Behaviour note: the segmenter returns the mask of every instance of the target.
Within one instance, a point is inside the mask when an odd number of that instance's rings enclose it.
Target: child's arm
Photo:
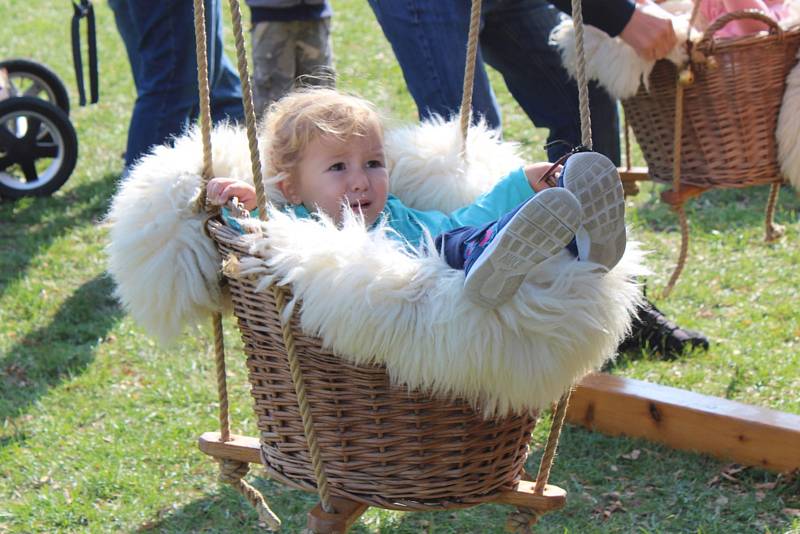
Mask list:
[[[220,205],[224,205],[235,196],[243,204],[248,211],[252,211],[256,206],[256,195],[255,188],[248,183],[241,180],[230,178],[218,177],[210,180],[207,185],[207,199],[211,204]]]

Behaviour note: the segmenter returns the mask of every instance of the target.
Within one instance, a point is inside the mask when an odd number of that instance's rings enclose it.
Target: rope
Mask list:
[[[682,139],[684,82],[680,75],[676,81],[675,106],[675,119],[673,141],[673,181],[672,188],[676,194],[680,192],[681,184],[681,161]],[[663,298],[669,296],[685,266],[688,253],[688,244],[689,236],[687,219],[683,205],[683,201],[679,200],[678,204],[671,206],[678,214],[681,232],[681,243],[678,261],[663,292]],[[680,195],[675,196],[680,199]]]
[[[586,62],[584,44],[584,26],[582,14],[582,4],[581,0],[572,0],[572,16],[575,33],[577,57],[576,68],[576,78],[578,87],[581,135],[581,144],[590,150],[592,147],[591,124],[588,90],[588,81],[586,73]]]
[[[256,194],[256,200],[259,211],[259,218],[263,221],[267,221],[266,203],[267,199],[263,181],[262,169],[259,155],[255,115],[247,63],[247,59],[242,28],[240,7],[238,0],[229,0],[237,60],[237,65],[242,87],[242,96],[248,142],[251,160],[251,167]]]
[[[205,24],[204,0],[194,0],[194,15],[200,108],[200,123],[203,152],[203,164],[201,190],[195,205],[197,211],[204,211],[206,202],[206,185],[213,172],[211,144],[211,123]],[[249,470],[247,463],[224,459],[220,464],[220,481],[230,484],[256,508],[260,520],[273,529],[279,528],[281,523],[278,517],[272,512],[262,494],[243,479]],[[221,440],[225,442],[231,439],[230,430],[222,317],[221,313],[214,313],[212,317],[214,336],[216,374],[219,400],[219,417]],[[261,176],[254,173],[254,182],[260,182],[255,176]]]
[[[632,169],[632,158],[630,136],[630,127],[626,114],[624,117],[624,132],[625,154],[625,163],[627,171]]]
[[[766,208],[765,219],[765,242],[771,242],[777,240],[783,235],[785,230],[783,226],[774,223],[774,213],[778,196],[780,189],[780,183],[772,183]]]
[[[222,318],[221,313],[215,312],[212,316],[212,322],[214,334],[215,363],[219,404],[219,419],[221,439],[224,442],[230,441],[229,406],[227,390],[226,371]]]
[[[277,515],[272,511],[261,493],[243,479],[249,471],[249,464],[245,462],[241,462],[234,460],[220,460],[220,469],[219,482],[226,483],[232,485],[237,491],[245,497],[256,510],[260,521],[268,525],[270,529],[276,530],[280,527],[281,522]]]
[[[564,422],[571,391],[567,391],[559,400],[553,415],[553,420],[543,456],[542,457],[536,479],[536,483],[534,487],[534,493],[538,494],[542,494],[547,483],[554,460],[561,431]]]
[[[534,493],[542,495],[547,484],[552,467],[554,463],[561,432],[565,418],[571,392],[566,392],[559,400],[553,413],[553,420],[535,481]],[[513,532],[528,532],[538,521],[542,514],[532,509],[526,508],[518,508],[507,517],[506,530]]]
[[[588,148],[592,148],[591,124],[585,54],[583,34],[584,29],[581,0],[572,0],[572,16],[576,39],[578,92],[581,127],[581,143]],[[553,420],[538,471],[534,488],[534,493],[541,495],[549,479],[571,394],[571,390],[565,393],[559,400],[553,415]],[[534,510],[519,508],[509,516],[507,522],[507,528],[517,532],[526,532],[537,523],[540,514]]]
[[[210,100],[206,41],[204,0],[194,0],[194,18],[196,53],[198,72],[199,104],[199,118],[203,151],[203,165],[201,177],[201,190],[195,205],[196,212],[205,211],[206,195],[206,186],[213,173],[210,133],[211,127]]]
[[[304,429],[310,452],[314,471],[323,510],[329,513],[336,513],[331,503],[327,477],[325,473],[309,403],[307,399],[304,380],[295,348],[295,342],[291,327],[291,319],[282,322],[282,333],[290,367],[291,376],[297,397]],[[272,289],[277,308],[282,311],[285,306],[286,290],[276,285],[272,285]]]
[[[469,125],[471,121],[471,116],[473,93],[480,25],[480,16],[482,0],[473,0],[471,6],[466,60],[462,94],[462,99],[460,111],[460,126],[462,137],[462,149],[461,154],[463,159],[466,153],[466,145]]]
[[[682,203],[674,208],[678,215],[681,234],[681,243],[678,261],[668,282],[666,287],[663,292],[663,298],[669,296],[684,268],[688,254],[688,246],[689,234],[687,217]]]
[[[242,86],[245,120],[258,207],[261,220],[267,220],[266,207],[266,196],[263,185],[257,139],[256,124],[247,64],[247,57],[244,42],[239,4],[238,0],[229,0],[237,58],[237,65]],[[282,324],[282,334],[293,381],[314,470],[321,502],[324,510],[329,513],[335,512],[330,499],[327,477],[325,473],[310,408],[305,393],[305,385],[295,349],[295,340],[291,328],[291,318]],[[286,303],[285,290],[273,284],[271,287],[279,316],[283,316]]]
[[[210,133],[211,125],[208,68],[206,50],[205,14],[203,0],[194,0],[194,21],[196,41],[196,57],[198,68],[198,80],[200,111],[199,117],[203,152],[203,162],[201,192],[194,206],[197,211],[205,210],[206,185],[213,172],[213,168]],[[229,409],[227,391],[223,332],[221,314],[215,312],[212,317],[212,324],[214,335],[215,361],[217,383],[219,399],[219,418],[221,437],[223,441],[230,441]]]

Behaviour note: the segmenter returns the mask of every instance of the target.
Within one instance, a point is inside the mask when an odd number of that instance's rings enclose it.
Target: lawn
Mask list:
[[[53,197],[0,202],[0,532],[256,532],[257,515],[233,490],[216,483],[217,466],[195,448],[196,437],[217,428],[215,386],[209,328],[188,331],[179,344],[165,349],[148,339],[115,302],[103,252],[107,231],[102,221],[118,181],[134,92],[128,64],[107,3],[96,2],[102,100],[96,105],[79,109],[69,46],[70,3],[12,0],[4,2],[5,23],[0,31],[0,58],[25,57],[49,64],[68,85],[73,105],[72,120],[79,134],[80,158],[75,173]],[[800,311],[798,303],[800,252],[800,201],[793,190],[784,187],[775,217],[786,228],[786,237],[773,245],[762,242],[766,188],[708,193],[688,208],[692,239],[689,266],[669,300],[656,298],[668,277],[680,241],[676,217],[657,199],[661,186],[647,185],[630,201],[629,218],[633,233],[651,252],[647,260],[654,273],[647,282],[656,304],[681,324],[707,333],[712,349],[667,362],[642,354],[623,354],[610,372],[793,413],[800,414]],[[569,491],[569,505],[540,522],[541,532],[787,532],[800,530],[800,479],[751,468],[743,470],[705,456],[678,452],[643,441],[613,438],[567,426],[551,481]],[[416,120],[415,110],[391,50],[364,1],[335,0],[334,39],[340,86],[371,99],[399,122]],[[464,511],[417,514],[369,510],[352,530],[359,533],[502,533],[507,507],[484,506]],[[234,432],[256,434],[240,347],[232,320],[226,320]],[[519,142],[529,159],[543,159],[544,132],[534,128],[509,95],[497,73],[491,73],[504,115],[505,138]],[[284,521],[286,532],[300,532],[315,496],[287,489],[262,477],[250,477]],[[547,421],[535,431],[530,466],[535,467],[548,429]]]

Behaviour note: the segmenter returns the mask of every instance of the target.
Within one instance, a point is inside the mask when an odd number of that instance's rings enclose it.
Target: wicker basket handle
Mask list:
[[[705,31],[701,40],[698,45],[698,48],[704,51],[712,52],[714,48],[714,34],[729,23],[736,20],[749,19],[757,20],[766,24],[769,26],[771,34],[777,34],[779,39],[782,39],[784,33],[782,29],[775,20],[757,9],[748,9],[727,13],[717,18],[713,22]]]

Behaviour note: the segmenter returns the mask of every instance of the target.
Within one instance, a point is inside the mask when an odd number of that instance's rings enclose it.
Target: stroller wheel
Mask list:
[[[32,97],[14,97],[0,101],[0,196],[15,199],[25,196],[43,196],[52,194],[66,182],[76,165],[78,153],[78,142],[75,130],[64,112],[49,102]]]
[[[13,59],[5,61],[0,61],[0,69],[6,69],[11,86],[11,97],[35,97],[49,102],[57,106],[68,115],[70,110],[69,100],[67,90],[57,74],[43,64],[24,59]]]

